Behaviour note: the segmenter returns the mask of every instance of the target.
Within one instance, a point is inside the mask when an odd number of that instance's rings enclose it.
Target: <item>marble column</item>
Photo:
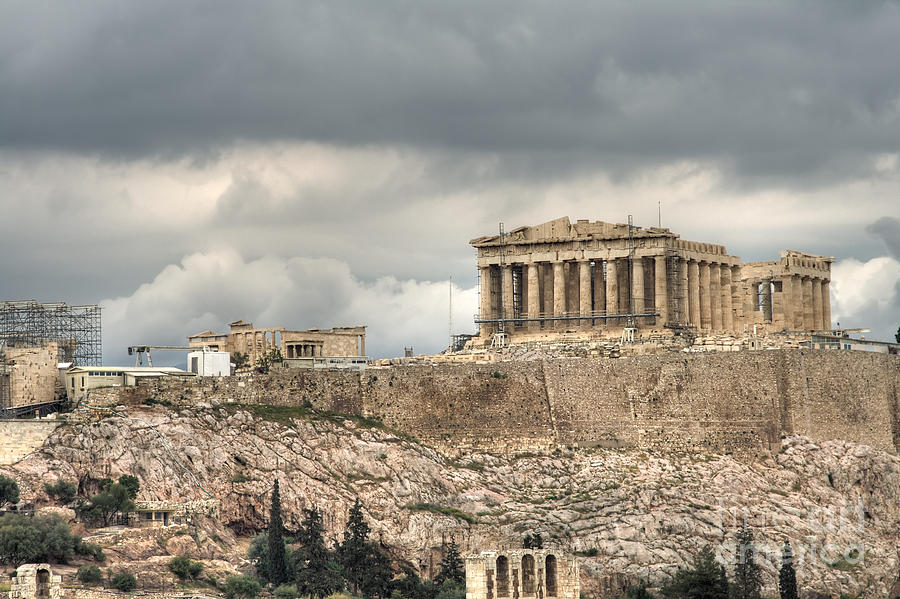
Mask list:
[[[784,305],[784,297],[783,284],[773,279],[771,286],[772,288],[772,321],[773,323],[777,322],[778,318],[781,318],[783,323]]]
[[[514,303],[513,300],[513,274],[511,264],[505,264],[501,270],[501,281],[502,287],[501,291],[502,311],[502,318],[508,319],[514,317],[513,310]],[[513,323],[506,323],[505,330],[510,331],[513,327]]]
[[[491,267],[482,267],[481,270],[480,319],[490,319],[495,317],[492,315],[491,294]],[[492,323],[481,323],[480,326],[483,332],[491,333],[493,329]]]
[[[582,260],[578,262],[579,274],[579,311],[581,316],[589,316],[592,310],[591,268],[589,260]],[[578,324],[585,327],[590,326],[590,320],[579,320]]]
[[[711,308],[711,326],[714,331],[721,331],[723,328],[722,300],[721,277],[721,267],[719,263],[710,264],[710,286]]]
[[[830,280],[823,280],[822,285],[823,320],[823,329],[827,330],[831,330],[832,326],[831,320],[830,297]]]
[[[542,304],[542,313],[546,316],[552,316],[554,307],[554,283],[553,276],[554,276],[552,263],[541,263],[542,287],[543,291]],[[546,320],[542,325],[546,327],[550,325]]]
[[[803,312],[803,329],[808,330],[816,328],[814,321],[813,292],[812,279],[809,277],[803,277],[802,282]]]
[[[731,272],[732,302],[732,308],[734,313],[733,322],[734,331],[741,331],[743,327],[743,310],[742,291],[741,270],[739,265],[735,265],[730,268]]]
[[[762,281],[762,292],[761,296],[762,306],[762,314],[764,322],[772,322],[773,318],[772,301],[772,284],[770,280],[767,279]]]
[[[539,279],[540,263],[531,263],[527,265],[527,291],[528,295],[527,302],[527,313],[528,317],[534,319],[539,318],[541,309],[540,306],[540,288]],[[533,321],[529,323],[529,329],[538,329],[541,324],[537,321]]]
[[[818,329],[822,329],[823,317],[822,288],[822,280],[816,277],[812,282],[813,323],[813,328]]]
[[[619,296],[618,300],[619,314],[628,314],[631,310],[631,300],[632,296],[631,289],[631,274],[628,258],[622,258],[617,260],[619,265],[618,272],[619,281],[618,284]]]
[[[636,256],[633,260],[632,281],[631,290],[633,301],[633,309],[636,314],[644,313],[644,276],[643,259]]]
[[[732,290],[731,267],[727,265],[721,265],[722,323],[723,329],[730,332],[735,330],[734,323],[734,317],[732,301],[733,297]]]
[[[677,305],[679,313],[673,315],[678,323],[682,324],[686,324],[690,322],[690,314],[689,301],[690,295],[689,272],[688,261],[682,258],[677,258],[679,269],[679,275],[681,278],[681,290]]]
[[[614,315],[618,314],[618,275],[617,262],[614,258],[607,261],[606,276],[606,315]],[[616,324],[609,319],[606,321],[610,324]]]
[[[656,326],[661,327],[669,322],[669,313],[667,285],[667,271],[666,256],[654,256],[655,307],[655,311],[661,315],[656,318]]]
[[[792,278],[792,292],[793,321],[795,330],[803,330],[803,292],[802,277],[795,275]]]
[[[554,305],[553,316],[563,316],[566,310],[566,281],[564,263],[561,261],[552,262],[553,269]],[[563,321],[557,321],[558,328],[562,328],[565,326]]]
[[[712,310],[710,287],[710,263],[702,261],[699,266],[699,288],[700,304],[699,308],[700,320],[700,328],[704,330],[710,330],[712,325],[711,308]]]
[[[605,313],[606,289],[606,284],[603,269],[603,263],[600,259],[594,261],[594,268],[592,269],[594,298],[593,305],[593,310],[600,314]],[[597,321],[597,323],[602,324],[602,321]]]
[[[699,263],[695,260],[689,260],[687,265],[688,275],[688,297],[689,319],[690,324],[700,330],[702,324],[701,313]]]
[[[793,309],[792,305],[793,293],[792,281],[790,275],[783,275],[781,278],[781,313],[784,329],[793,329]]]

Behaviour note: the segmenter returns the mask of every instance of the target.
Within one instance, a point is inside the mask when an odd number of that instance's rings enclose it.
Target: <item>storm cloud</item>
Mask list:
[[[900,238],[900,61],[900,5],[894,2],[544,2],[503,0],[488,2],[160,2],[141,4],[97,0],[75,4],[3,3],[0,16],[0,298],[104,302],[109,349],[123,344],[167,342],[239,317],[290,328],[372,323],[371,346],[392,356],[408,341],[429,352],[443,348],[446,324],[429,293],[388,291],[394,284],[414,290],[446,289],[451,275],[469,318],[458,332],[471,332],[475,282],[474,255],[466,240],[489,232],[564,216],[651,225],[661,222],[688,239],[721,243],[745,260],[774,259],[782,248],[835,256],[834,306],[842,321],[872,327],[881,338],[895,329]],[[264,275],[276,264],[290,271],[284,306]],[[397,301],[435,321],[428,326],[395,316]],[[352,296],[368,297],[371,313],[340,303]],[[220,278],[197,275],[203,267],[228,262]],[[335,298],[296,291],[317,285],[335,292]]]
[[[802,173],[847,174],[870,168],[871,157],[896,151],[900,128],[900,63],[885,57],[900,55],[900,10],[896,3],[789,2],[522,2],[517,0],[442,2],[198,2],[118,3],[111,0],[49,6],[38,3],[7,4],[0,27],[0,143],[7,147],[58,148],[117,156],[209,151],[238,140],[274,141],[299,139],[339,145],[378,144],[521,153],[553,169],[602,163],[616,168],[686,159],[723,161],[742,174],[793,178]]]

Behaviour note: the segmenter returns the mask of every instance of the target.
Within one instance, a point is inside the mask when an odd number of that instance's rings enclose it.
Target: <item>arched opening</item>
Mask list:
[[[45,569],[39,569],[36,574],[36,599],[49,599],[50,595],[50,572]]]
[[[555,597],[557,594],[557,561],[555,556],[551,554],[546,557],[545,565],[546,587],[547,597]]]
[[[522,557],[522,587],[524,595],[535,595],[535,561],[533,555],[527,554]]]
[[[509,597],[509,566],[507,557],[502,555],[497,558],[496,565],[497,595],[498,597]]]

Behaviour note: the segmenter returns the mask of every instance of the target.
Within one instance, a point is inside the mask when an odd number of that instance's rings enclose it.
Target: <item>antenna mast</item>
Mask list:
[[[449,344],[448,347],[449,351],[453,351],[452,319],[452,275],[450,275],[449,282],[449,290],[448,313],[448,340]]]

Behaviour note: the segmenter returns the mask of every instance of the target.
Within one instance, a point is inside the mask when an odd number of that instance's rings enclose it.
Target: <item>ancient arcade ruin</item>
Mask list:
[[[503,551],[486,551],[477,556],[466,558],[466,599],[514,599],[527,598],[542,599],[546,598],[579,599],[580,588],[579,577],[579,566],[576,558],[553,549],[515,549]]]
[[[9,599],[58,599],[62,596],[61,585],[61,576],[53,574],[49,564],[25,564],[18,567],[15,574],[11,579],[11,585],[9,593]]]
[[[756,327],[771,331],[806,331],[831,329],[829,290],[832,258],[784,249],[777,261],[742,263],[738,257],[729,255],[723,245],[683,240],[667,228],[644,228],[582,219],[573,224],[565,217],[538,225],[521,227],[502,234],[478,237],[469,242],[476,249],[480,283],[480,310],[476,320],[482,341],[504,332],[508,338],[551,335],[572,331],[607,336],[620,335],[623,329],[643,329],[669,333],[682,329],[714,333],[742,333]]]

